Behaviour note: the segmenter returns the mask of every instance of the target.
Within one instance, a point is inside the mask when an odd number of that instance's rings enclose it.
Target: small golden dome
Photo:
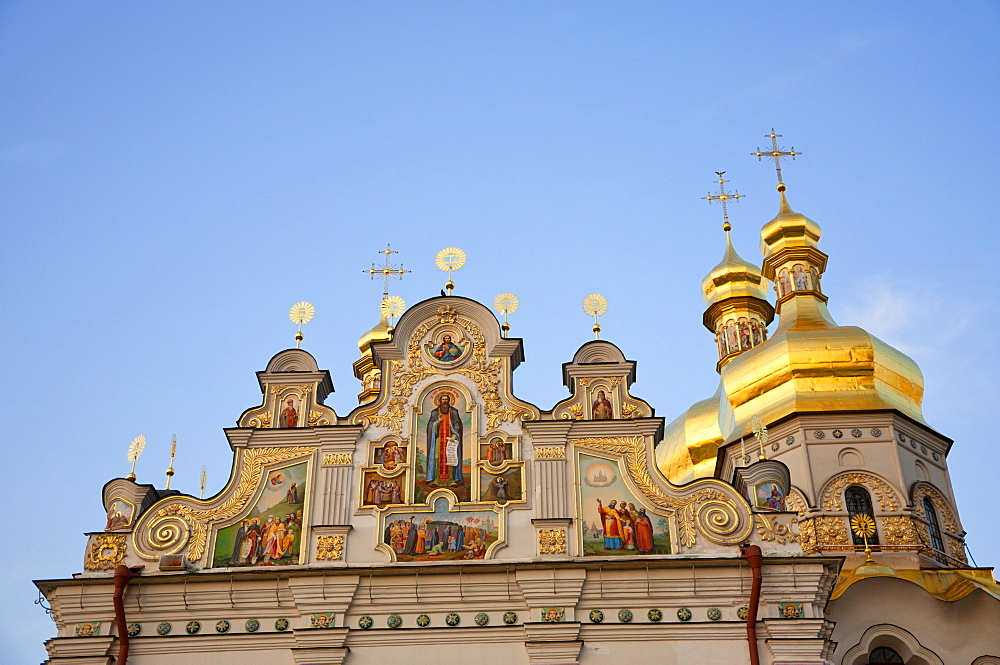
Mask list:
[[[359,350],[363,354],[368,354],[373,343],[390,341],[392,338],[391,330],[383,313],[379,323],[359,338],[358,343]]]
[[[705,304],[709,306],[724,299],[745,296],[766,300],[768,290],[763,278],[761,268],[742,259],[734,249],[728,231],[726,231],[726,250],[720,263],[711,270],[702,281],[702,293]]]
[[[762,227],[760,249],[762,254],[767,257],[782,249],[792,249],[809,247],[816,248],[822,232],[821,227],[814,221],[803,215],[792,210],[787,201],[785,194],[782,190],[780,194],[781,200],[778,214]]]

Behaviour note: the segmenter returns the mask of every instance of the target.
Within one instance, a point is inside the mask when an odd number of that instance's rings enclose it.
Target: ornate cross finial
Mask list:
[[[448,273],[449,278],[444,286],[450,296],[455,286],[451,278],[451,274],[456,270],[460,269],[466,263],[466,256],[463,250],[456,247],[449,247],[439,251],[435,258],[435,264],[439,269]]]
[[[781,159],[785,157],[790,157],[794,160],[796,156],[803,153],[794,151],[794,147],[787,151],[778,145],[777,139],[783,135],[777,135],[772,127],[771,133],[765,136],[771,139],[772,145],[770,151],[765,150],[763,151],[758,147],[756,152],[750,154],[753,156],[757,156],[759,161],[764,157],[768,157],[774,161],[777,175],[779,191],[784,191],[785,187],[783,181],[781,169]]]
[[[127,480],[136,481],[136,476],[134,472],[136,463],[143,451],[146,445],[146,437],[141,434],[134,438],[129,447],[127,457],[129,462],[131,462],[131,468],[130,472],[126,477]]]
[[[727,205],[730,200],[737,202],[740,198],[744,198],[746,195],[740,195],[737,190],[732,193],[726,192],[724,188],[724,183],[729,182],[721,177],[727,172],[716,172],[719,178],[716,182],[720,185],[718,194],[708,196],[703,198],[711,203],[715,201],[721,202],[724,215],[724,219],[723,230],[727,233],[732,229],[728,219],[728,210]]]
[[[289,318],[293,323],[298,325],[298,329],[295,336],[296,344],[296,348],[300,348],[301,342],[304,338],[302,331],[302,326],[307,323],[313,318],[315,312],[315,308],[310,302],[302,301],[293,306],[289,312]]]
[[[386,255],[382,265],[376,266],[373,262],[370,269],[363,270],[364,273],[368,273],[373,280],[376,276],[383,278],[383,301],[388,297],[388,285],[390,280],[394,278],[401,279],[404,274],[412,272],[408,270],[404,270],[402,264],[396,266],[390,262],[390,254],[399,253],[391,249],[391,245],[387,243],[387,248],[379,253]]]
[[[203,499],[205,491],[207,479],[207,468],[204,464],[201,468],[200,481],[200,499]]]
[[[507,319],[508,315],[516,312],[519,306],[519,300],[513,293],[505,292],[496,296],[494,303],[494,309],[505,317],[501,329],[504,338],[509,331],[510,327]]]
[[[608,300],[601,294],[594,293],[585,297],[582,303],[582,307],[585,313],[594,317],[594,325],[592,329],[595,334],[595,339],[600,339],[601,328],[598,321],[599,317],[606,313],[608,306]]]

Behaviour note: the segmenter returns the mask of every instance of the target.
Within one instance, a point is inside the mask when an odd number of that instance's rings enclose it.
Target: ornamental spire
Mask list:
[[[778,183],[777,188],[780,193],[785,191],[781,168],[781,161],[783,158],[790,157],[794,160],[796,156],[803,154],[795,151],[793,147],[787,150],[777,144],[777,138],[781,138],[783,135],[777,135],[772,127],[771,133],[764,136],[771,139],[771,151],[758,149],[750,155],[757,156],[759,161],[766,157],[773,160],[776,171]]]

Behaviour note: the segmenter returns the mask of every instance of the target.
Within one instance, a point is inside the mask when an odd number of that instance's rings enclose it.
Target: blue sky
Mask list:
[[[445,279],[432,263],[438,249],[459,245],[470,259],[455,276],[456,293],[488,303],[501,291],[517,293],[522,308],[511,317],[512,334],[525,337],[526,361],[514,376],[517,395],[546,409],[565,396],[559,369],[592,334],[579,301],[595,290],[610,299],[603,335],[640,364],[634,390],[668,420],[715,390],[715,345],[701,323],[700,280],[722,255],[721,213],[704,201],[719,169],[746,198],[731,208],[734,244],[745,259],[759,260],[758,230],[777,210],[773,168],[749,156],[772,127],[804,155],[784,169],[791,205],[823,226],[822,249],[831,256],[823,284],[839,323],[860,325],[913,356],[926,374],[925,419],[956,442],[948,461],[972,552],[981,565],[1000,565],[1000,538],[995,534],[994,453],[988,415],[997,413],[996,234],[988,188],[997,168],[996,2],[934,3],[673,3],[519,2],[491,3],[48,3],[8,1],[0,4],[0,212],[5,231],[0,253],[0,325],[8,379],[3,384],[4,447],[14,471],[4,484],[9,514],[24,517],[17,552],[3,567],[0,648],[14,662],[39,662],[54,626],[37,607],[31,581],[81,571],[85,532],[103,527],[100,487],[129,470],[124,451],[139,432],[151,441],[136,470],[141,482],[162,482],[171,434],[179,440],[174,487],[197,494],[200,467],[207,464],[212,494],[228,477],[230,454],[222,430],[260,398],[254,373],[293,339],[286,310],[301,299],[317,305],[304,345],[334,377],[330,405],[343,415],[356,405],[356,339],[376,322],[381,285],[362,274],[388,242],[411,273],[391,289],[411,304],[437,294]]]

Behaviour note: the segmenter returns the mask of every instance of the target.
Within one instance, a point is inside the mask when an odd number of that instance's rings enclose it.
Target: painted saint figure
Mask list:
[[[651,554],[653,550],[653,526],[650,518],[646,515],[645,508],[640,508],[635,519],[635,544],[637,549],[640,554]]]
[[[299,503],[297,484],[298,483],[292,482],[289,488],[286,493],[286,503],[291,504],[295,504]]]
[[[793,277],[794,285],[796,290],[809,290],[809,279],[804,267],[800,264],[795,264],[793,267]]]
[[[294,406],[294,401],[292,398],[288,398],[286,407],[281,412],[279,419],[279,428],[293,428],[297,426],[298,417],[298,413]]]
[[[502,476],[498,476],[493,482],[494,487],[493,492],[497,501],[506,502],[510,498],[508,481]]]
[[[592,406],[592,418],[596,420],[612,419],[613,415],[611,402],[606,397],[604,390],[598,390],[597,397]]]
[[[427,454],[427,467],[425,477],[426,483],[440,486],[464,484],[462,469],[463,456],[462,451],[463,427],[461,415],[451,403],[451,393],[441,392],[436,399],[436,407],[432,412],[426,426]]]
[[[494,438],[490,443],[487,450],[486,457],[489,464],[493,466],[499,466],[506,460],[506,447],[504,441],[498,438]]]
[[[450,362],[458,359],[462,354],[462,348],[453,343],[451,334],[444,334],[442,338],[442,342],[433,350],[432,355],[437,359],[446,362]]]
[[[597,498],[598,510],[602,520],[604,540],[604,549],[611,550],[619,550],[624,549],[622,538],[622,528],[620,516],[616,508],[616,501],[612,500],[606,509],[599,498]]]

